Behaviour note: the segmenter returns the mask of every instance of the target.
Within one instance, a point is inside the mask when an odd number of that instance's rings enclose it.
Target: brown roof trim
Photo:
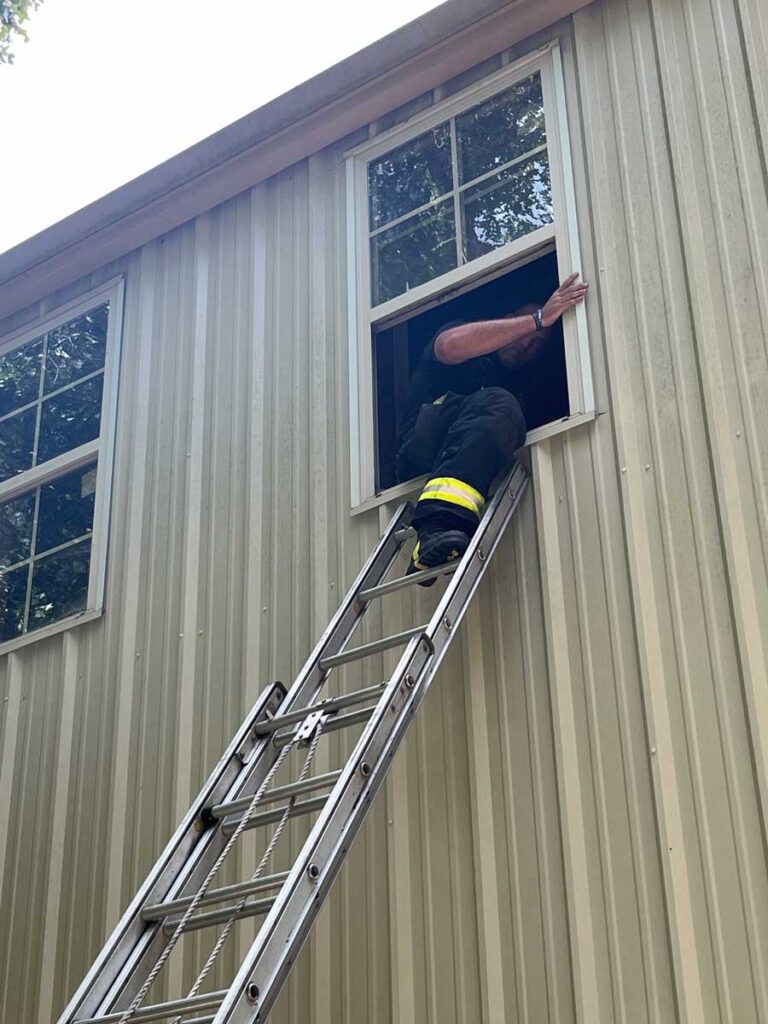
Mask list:
[[[189,220],[332,143],[408,101],[591,2],[587,0],[452,0],[405,26],[12,249],[0,256],[0,319]]]

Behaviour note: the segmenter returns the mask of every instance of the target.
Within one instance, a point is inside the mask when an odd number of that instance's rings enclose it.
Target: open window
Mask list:
[[[441,325],[451,320],[487,319],[507,315],[526,302],[542,304],[566,274],[581,269],[560,51],[553,43],[348,153],[349,215],[350,372],[353,505],[362,505],[377,495],[393,493],[395,447],[408,379],[425,345]],[[587,418],[594,412],[584,308],[568,314],[542,356],[519,372],[531,442]]]

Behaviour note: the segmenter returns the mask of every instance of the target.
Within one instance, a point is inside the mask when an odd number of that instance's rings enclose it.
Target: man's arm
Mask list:
[[[434,351],[438,361],[447,364],[456,364],[503,349],[509,350],[505,362],[508,366],[512,361],[508,356],[517,357],[517,363],[528,361],[534,349],[539,347],[541,336],[537,330],[533,315],[528,313],[499,320],[488,320],[460,325],[441,332],[435,342]],[[583,301],[589,287],[587,283],[577,281],[579,274],[575,272],[555,291],[542,309],[542,323],[545,328],[551,327],[566,311]]]

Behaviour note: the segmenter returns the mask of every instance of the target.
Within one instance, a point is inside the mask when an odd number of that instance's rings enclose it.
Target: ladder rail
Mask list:
[[[330,673],[319,665],[324,654],[334,655],[346,646],[369,607],[357,600],[360,591],[379,584],[391,567],[400,551],[406,530],[414,509],[406,502],[400,506],[311,653],[289,691],[277,682],[265,690],[208,780],[58,1020],[58,1024],[71,1024],[129,1005],[169,940],[159,921],[147,922],[142,915],[143,908],[171,898],[182,898],[195,891],[226,842],[223,828],[199,830],[199,823],[206,806],[254,795],[279,754],[269,736],[258,736],[253,727],[266,713],[293,712],[313,702]],[[241,764],[237,771],[238,751]]]
[[[342,863],[416,711],[424,697],[506,527],[520,501],[529,481],[525,470],[518,462],[494,497],[468,549],[423,634],[411,638],[385,691],[306,841],[223,1002],[214,1018],[214,1024],[261,1024],[265,1022],[299,952],[331,888]]]
[[[59,1019],[60,1024],[68,1024],[84,1014],[95,1015],[115,980],[117,970],[129,970],[150,944],[154,936],[141,916],[143,905],[160,900],[188,865],[188,858],[202,838],[195,825],[204,807],[220,794],[224,796],[229,790],[240,768],[238,753],[247,749],[254,726],[267,710],[278,706],[286,692],[281,683],[273,683],[265,689],[215,767],[195,800],[125,912]]]

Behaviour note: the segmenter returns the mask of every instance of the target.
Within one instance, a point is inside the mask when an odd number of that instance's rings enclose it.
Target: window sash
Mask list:
[[[95,617],[103,607],[114,451],[125,281],[120,277],[111,280],[79,299],[56,309],[24,329],[0,340],[0,356],[38,338],[106,301],[109,305],[105,360],[104,367],[62,387],[51,394],[63,393],[87,379],[103,374],[100,433],[97,438],[0,483],[0,501],[5,502],[61,477],[90,462],[96,463],[96,486],[87,602],[84,611],[0,643],[0,654],[66,627],[67,623]],[[71,546],[73,542],[67,542],[63,547]]]

